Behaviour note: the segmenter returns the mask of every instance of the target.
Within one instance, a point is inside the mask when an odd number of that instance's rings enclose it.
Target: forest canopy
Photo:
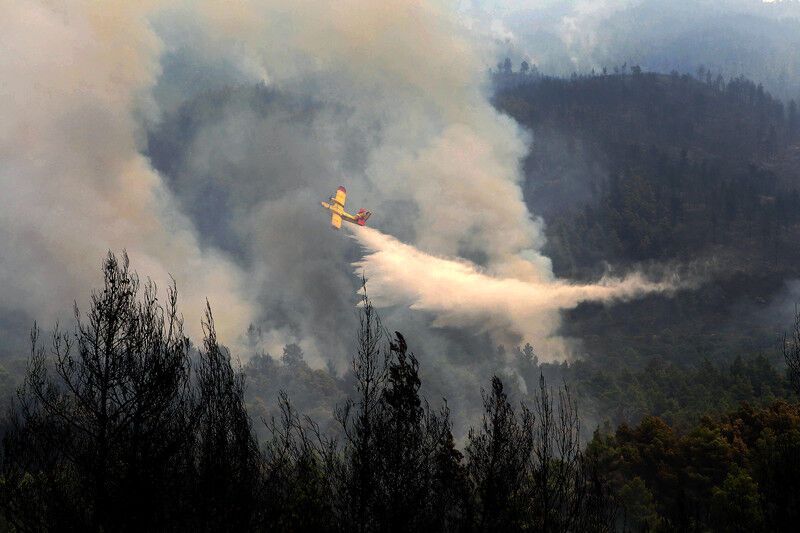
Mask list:
[[[217,337],[210,306],[205,312],[203,345],[195,348],[184,334],[175,285],[168,288],[163,304],[152,281],[142,284],[124,256],[108,255],[103,264],[103,287],[95,291],[85,315],[76,308],[73,330],[55,329],[46,343],[35,326],[25,381],[4,420],[0,501],[6,528],[17,530],[141,531],[149,529],[223,531],[259,530],[372,531],[483,531],[512,530],[571,531],[743,529],[749,531],[788,530],[796,521],[800,450],[800,406],[781,399],[760,409],[746,404],[720,416],[706,417],[688,431],[676,430],[657,416],[647,415],[637,425],[598,429],[587,443],[581,438],[580,408],[568,384],[552,388],[541,372],[529,403],[511,401],[501,378],[492,375],[483,394],[483,416],[460,445],[454,440],[447,401],[433,407],[421,393],[420,364],[402,333],[389,334],[365,292],[352,359],[353,394],[336,407],[337,431],[327,431],[294,409],[290,396],[279,394],[279,416],[254,422],[246,410],[246,376]],[[794,379],[799,379],[800,317],[784,353]],[[286,348],[283,365],[302,365],[294,348]],[[259,443],[253,424],[263,424],[265,436]]]

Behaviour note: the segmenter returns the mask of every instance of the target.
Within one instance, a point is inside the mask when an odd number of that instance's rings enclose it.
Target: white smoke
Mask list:
[[[594,284],[579,284],[558,280],[527,280],[492,275],[463,259],[449,259],[425,253],[377,230],[365,227],[352,230],[354,236],[367,253],[355,266],[367,277],[370,297],[377,306],[407,305],[414,309],[435,315],[434,325],[469,328],[477,332],[488,332],[494,335],[498,343],[528,340],[538,347],[546,359],[557,359],[566,356],[564,342],[556,336],[560,310],[572,308],[585,301],[609,302],[630,299],[654,292],[671,292],[686,285],[675,278],[652,282],[637,274],[622,278],[607,277]]]

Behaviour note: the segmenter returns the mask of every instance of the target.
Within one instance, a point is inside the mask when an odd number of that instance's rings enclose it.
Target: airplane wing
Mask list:
[[[342,218],[339,214],[335,213],[332,213],[331,222],[331,226],[335,229],[340,229],[341,227],[342,222]]]
[[[335,196],[333,200],[342,207],[344,207],[346,200],[346,190],[343,186],[339,186],[337,190]]]

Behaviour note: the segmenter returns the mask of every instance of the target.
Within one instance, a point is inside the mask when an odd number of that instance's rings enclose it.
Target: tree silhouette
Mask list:
[[[508,400],[501,380],[495,375],[491,381],[491,390],[484,394],[484,414],[481,428],[470,430],[468,443],[466,448],[467,470],[475,499],[475,528],[480,531],[494,531],[520,528],[526,519],[527,497],[527,484],[533,440],[532,414],[524,407],[519,417]]]
[[[363,298],[360,311],[356,353],[352,361],[352,369],[356,384],[357,399],[347,401],[336,413],[344,434],[344,457],[338,482],[341,493],[345,494],[341,520],[357,531],[369,531],[373,529],[375,517],[370,513],[375,503],[376,493],[376,473],[378,465],[378,450],[375,423],[380,408],[381,390],[387,378],[387,354],[382,348],[385,333],[378,315],[366,294],[366,280],[362,279]]]
[[[25,484],[20,468],[38,473],[35,487],[25,488],[37,493],[41,506],[34,515],[19,517],[20,522],[45,526],[62,523],[68,512],[75,527],[96,530],[140,530],[164,521],[174,512],[170,499],[183,489],[181,476],[173,475],[180,464],[174,458],[190,438],[192,397],[189,384],[189,343],[182,331],[182,321],[176,311],[177,295],[174,285],[168,289],[165,307],[158,303],[155,284],[148,282],[141,293],[138,277],[130,271],[126,254],[121,261],[110,252],[103,264],[104,288],[92,294],[90,308],[84,319],[75,306],[75,330],[69,334],[56,327],[48,350],[41,344],[37,327],[32,333],[32,354],[23,388],[18,393],[16,428],[7,435],[5,466],[12,480]],[[50,493],[55,495],[56,506],[45,501]],[[27,439],[41,445],[25,449]],[[11,494],[10,506],[20,505]]]
[[[140,284],[138,276],[130,270],[126,254],[120,260],[110,252],[103,263],[103,288],[93,293],[85,318],[75,307],[75,329],[68,334],[56,326],[49,349],[42,345],[37,327],[32,332],[32,350],[25,381],[8,421],[3,446],[3,479],[0,503],[8,521],[20,530],[136,531],[158,529],[242,530],[253,524],[259,492],[260,457],[243,401],[244,377],[232,369],[228,352],[217,343],[210,306],[203,324],[205,334],[203,350],[193,354],[177,309],[177,292],[174,284],[168,288],[165,304],[159,303],[155,283]],[[192,358],[198,358],[196,377],[192,373]]]
[[[782,345],[782,351],[787,367],[787,373],[796,393],[800,394],[800,311],[796,306],[793,326],[791,332],[784,335]]]
[[[261,463],[258,447],[244,403],[245,382],[243,373],[232,370],[229,352],[218,344],[211,309],[208,304],[203,324],[204,334],[204,346],[199,355],[197,382],[196,461],[196,504],[195,515],[199,525],[210,531],[239,531],[251,529],[260,490],[260,473]]]

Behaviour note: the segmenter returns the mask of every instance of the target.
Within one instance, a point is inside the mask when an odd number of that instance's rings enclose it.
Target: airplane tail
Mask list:
[[[371,211],[367,211],[362,208],[362,209],[359,210],[358,215],[358,223],[361,227],[366,225],[367,218],[368,220],[371,215]]]

